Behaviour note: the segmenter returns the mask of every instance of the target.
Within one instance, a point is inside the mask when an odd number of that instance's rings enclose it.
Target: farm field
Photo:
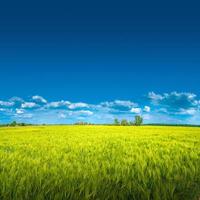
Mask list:
[[[77,200],[81,199],[142,199],[173,199],[190,200],[195,199],[199,200],[200,196],[200,128],[192,127],[169,127],[149,126],[133,127],[129,126],[125,127],[119,126],[37,126],[33,127],[0,128],[0,199],[4,200],[63,199],[73,199]]]

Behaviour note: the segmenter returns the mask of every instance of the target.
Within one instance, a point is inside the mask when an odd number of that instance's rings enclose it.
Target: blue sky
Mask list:
[[[158,2],[108,1],[104,2],[88,1],[67,2],[61,1],[37,1],[31,2],[20,1],[16,2],[2,2],[0,8],[0,123],[8,122],[12,120],[40,123],[69,123],[81,120],[93,122],[111,122],[114,117],[133,119],[135,114],[144,115],[145,123],[200,123],[199,108],[200,92],[199,88],[200,78],[200,15],[199,11],[200,5],[196,1],[188,2]],[[33,99],[34,96],[39,97],[41,101]]]

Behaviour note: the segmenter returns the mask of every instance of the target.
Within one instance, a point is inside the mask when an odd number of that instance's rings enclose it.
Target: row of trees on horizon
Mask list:
[[[129,121],[125,119],[122,119],[121,121],[116,118],[114,119],[114,123],[109,125],[125,126],[130,126],[132,125],[139,126],[143,124],[143,118],[140,116],[135,116],[135,120],[133,121]],[[1,126],[15,127],[16,126],[27,126],[32,125],[34,124],[29,124],[21,122],[22,123],[18,123],[15,121],[12,122],[7,124],[4,124],[0,125]],[[74,123],[74,125],[94,125],[96,124],[85,122],[81,122],[83,121]],[[43,125],[45,125],[44,123]]]
[[[120,122],[116,117],[114,120],[114,125],[129,126],[139,126],[143,124],[143,118],[140,116],[135,116],[135,120],[133,121],[129,121],[125,119],[122,119]]]
[[[102,124],[105,125],[109,125],[124,126],[139,126],[143,124],[143,118],[140,116],[135,116],[135,117],[134,121],[129,121],[126,119],[119,120],[118,118],[115,118],[112,124]],[[78,121],[80,122],[77,122],[73,125],[95,125],[95,124],[82,121]]]
[[[0,128],[2,125],[2,127],[6,126],[9,127],[22,126],[29,126],[33,124],[28,124],[23,122],[19,123],[15,121],[11,121],[13,122],[5,124],[0,124]]]

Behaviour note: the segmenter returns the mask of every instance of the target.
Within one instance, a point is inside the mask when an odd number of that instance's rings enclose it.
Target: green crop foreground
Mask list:
[[[147,199],[172,199],[191,200],[200,198],[200,128],[168,127],[158,127],[144,126],[140,127],[100,126],[43,126],[39,127],[32,127],[0,128],[0,200],[29,200],[36,199],[40,200],[45,199],[72,199],[76,200],[81,199],[112,199],[116,200],[121,199],[136,199],[140,200]]]

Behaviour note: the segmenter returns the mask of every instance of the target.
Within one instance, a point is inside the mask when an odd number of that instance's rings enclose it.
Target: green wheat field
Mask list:
[[[133,126],[124,127],[120,126],[37,126],[31,127],[0,128],[0,200],[30,200],[34,199],[41,200],[46,199],[50,200],[69,199],[80,200],[97,199],[102,200],[111,199],[115,200],[122,199],[136,199],[140,200],[147,199],[178,199],[182,200],[186,199],[190,200],[195,199],[199,200],[200,196],[200,128],[192,127],[170,127],[148,126],[135,127]]]

